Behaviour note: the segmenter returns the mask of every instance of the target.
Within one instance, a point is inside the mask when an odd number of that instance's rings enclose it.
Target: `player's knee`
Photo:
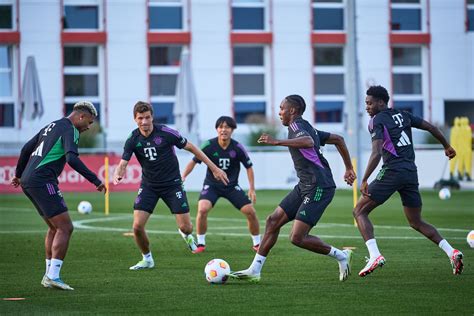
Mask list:
[[[265,231],[272,233],[278,230],[279,228],[278,223],[278,219],[277,217],[273,215],[269,215],[266,219],[266,222]]]
[[[198,213],[200,216],[207,217],[208,213],[209,213],[210,209],[206,208],[199,208],[198,211]]]
[[[290,240],[292,244],[298,246],[302,244],[304,237],[304,235],[300,234],[291,233],[290,236]]]
[[[74,225],[73,227],[72,223],[68,223],[56,228],[56,232],[60,232],[64,234],[70,235],[72,234],[74,230]]]
[[[134,234],[139,234],[143,233],[145,229],[144,225],[143,225],[139,223],[134,223],[133,226],[133,230]]]

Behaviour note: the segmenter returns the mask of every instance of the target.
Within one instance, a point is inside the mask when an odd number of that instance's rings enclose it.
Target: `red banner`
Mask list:
[[[126,173],[124,178],[120,184],[115,186],[112,182],[114,170],[120,161],[121,156],[115,155],[108,155],[109,159],[109,187],[110,191],[134,191],[138,190],[141,179],[141,168],[134,156],[128,164]],[[89,182],[77,172],[71,168],[67,163],[64,169],[58,179],[61,191],[66,192],[95,192],[95,186]],[[10,184],[11,180],[14,176],[18,157],[0,157],[0,193],[19,193],[22,189],[15,189]],[[105,155],[102,154],[98,155],[81,155],[80,158],[86,165],[91,170],[98,175],[99,179],[104,182],[105,174]]]

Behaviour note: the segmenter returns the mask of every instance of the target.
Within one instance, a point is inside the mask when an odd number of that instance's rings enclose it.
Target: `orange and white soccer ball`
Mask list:
[[[209,283],[214,284],[222,284],[226,282],[229,276],[227,276],[230,272],[230,268],[229,264],[225,261],[221,259],[213,259],[207,263],[204,270],[206,279]]]
[[[466,240],[467,238],[467,242],[471,248],[474,248],[474,230],[471,230],[468,234]]]

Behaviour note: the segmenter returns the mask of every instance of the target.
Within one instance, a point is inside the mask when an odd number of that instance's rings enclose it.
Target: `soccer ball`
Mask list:
[[[77,209],[80,214],[90,214],[92,211],[92,204],[90,202],[86,201],[81,201],[78,205]]]
[[[441,200],[446,200],[450,198],[451,197],[451,193],[449,189],[450,188],[445,187],[440,190],[438,195]]]
[[[227,275],[230,273],[230,268],[229,264],[225,261],[221,259],[213,259],[207,263],[204,270],[205,274],[205,277],[208,282],[212,284],[222,284],[226,282],[228,277]]]
[[[473,230],[469,232],[466,239],[467,241],[467,242],[471,248],[474,248],[474,230]]]

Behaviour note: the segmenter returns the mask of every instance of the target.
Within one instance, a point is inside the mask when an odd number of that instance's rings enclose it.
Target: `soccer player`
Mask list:
[[[133,153],[142,167],[142,179],[139,191],[134,203],[134,211],[133,230],[135,240],[144,258],[135,265],[130,267],[130,270],[140,270],[154,267],[154,261],[150,250],[149,241],[145,228],[146,224],[160,197],[175,216],[179,232],[193,253],[197,248],[192,233],[193,229],[189,213],[189,207],[185,190],[183,188],[179,168],[178,160],[174,150],[174,146],[188,150],[209,167],[216,179],[226,184],[228,180],[226,173],[212,163],[201,150],[181,136],[179,132],[164,125],[153,124],[153,107],[148,103],[140,101],[135,104],[133,111],[134,119],[137,124],[138,128],[132,131],[125,144],[122,158],[114,173],[114,184],[120,183],[125,174],[127,165]]]
[[[256,200],[254,181],[254,174],[251,161],[243,145],[231,138],[233,132],[237,127],[235,120],[227,116],[221,116],[216,121],[215,126],[218,136],[205,142],[201,147],[202,150],[211,161],[225,171],[229,179],[229,183],[224,185],[215,179],[210,169],[208,168],[201,193],[200,194],[198,206],[198,212],[196,220],[197,230],[197,248],[196,252],[201,252],[205,250],[206,245],[205,236],[207,229],[207,215],[221,196],[228,200],[247,217],[248,226],[253,242],[253,249],[257,251],[260,243],[259,224],[253,204]],[[250,188],[249,187],[248,197],[238,184],[238,179],[240,171],[240,163],[242,163],[247,170],[247,174]],[[196,164],[202,162],[195,156],[185,168],[182,177],[184,181],[194,168]]]
[[[53,287],[65,290],[74,290],[70,286],[62,281],[60,277],[60,271],[67,252],[70,238],[73,231],[73,225],[69,215],[67,206],[58,187],[58,177],[63,170],[66,162],[75,170],[96,186],[97,190],[106,193],[106,187],[93,172],[88,169],[79,158],[78,148],[79,134],[89,129],[97,116],[97,112],[93,104],[87,101],[82,101],[75,104],[72,112],[69,116],[53,122],[42,129],[23,146],[17,165],[15,176],[10,183],[16,188],[21,185],[22,190],[31,201],[48,226],[48,230],[45,239],[46,271],[41,283],[45,287]]]
[[[400,194],[405,214],[410,226],[438,245],[447,254],[450,259],[454,274],[460,274],[463,269],[463,255],[460,251],[453,248],[439,233],[435,228],[421,218],[422,202],[418,187],[418,181],[417,168],[414,162],[415,157],[412,139],[412,127],[428,131],[442,144],[445,150],[445,154],[450,160],[457,154],[447,141],[439,129],[419,117],[415,116],[408,112],[387,107],[389,96],[387,90],[381,86],[370,86],[366,93],[366,110],[370,117],[369,130],[372,140],[372,151],[360,188],[362,195],[355,207],[353,213],[358,225],[359,230],[367,246],[370,256],[365,267],[358,274],[363,277],[373,272],[376,268],[385,264],[385,258],[381,255],[375,239],[373,226],[368,217],[369,213],[378,206],[382,204],[397,190]],[[375,180],[368,185],[368,179],[377,166],[382,157],[383,165]]]
[[[339,280],[344,281],[348,278],[351,268],[352,250],[340,250],[326,243],[316,236],[309,234],[310,230],[314,227],[333,198],[335,193],[335,185],[329,164],[322,154],[320,147],[326,144],[334,144],[342,157],[346,168],[344,179],[351,186],[356,177],[344,139],[338,135],[316,130],[312,127],[310,123],[302,118],[306,105],[304,99],[298,95],[289,95],[281,102],[279,115],[283,125],[288,127],[288,139],[282,140],[276,139],[266,134],[261,135],[258,142],[272,145],[288,147],[300,182],[294,188],[280,203],[273,213],[267,218],[265,230],[259,249],[252,263],[248,269],[230,273],[231,278],[248,280],[252,282],[259,282],[261,270],[270,250],[276,243],[281,227],[290,221],[294,221],[290,236],[291,242],[297,246],[319,254],[327,255],[336,259],[339,265]]]

